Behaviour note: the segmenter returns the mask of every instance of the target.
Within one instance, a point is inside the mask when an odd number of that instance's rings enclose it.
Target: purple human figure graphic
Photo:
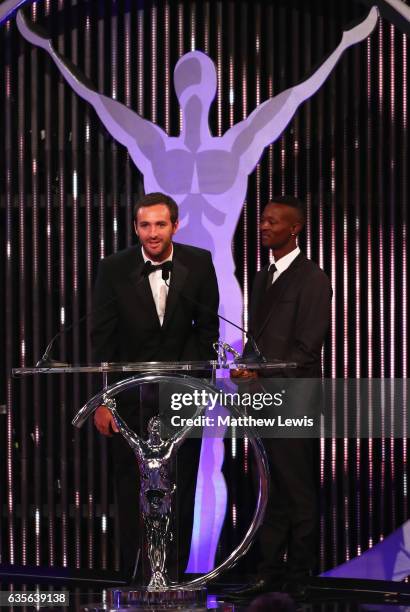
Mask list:
[[[168,136],[165,131],[116,100],[98,93],[53,47],[50,39],[26,19],[22,11],[17,13],[17,25],[22,35],[30,42],[47,50],[65,79],[78,95],[91,104],[106,128],[114,138],[126,147],[135,165],[143,174],[145,192],[159,191],[169,193],[181,207],[181,223],[178,240],[211,250],[220,285],[221,299],[221,313],[236,323],[241,322],[243,303],[241,290],[236,279],[231,244],[246,194],[248,176],[254,169],[265,148],[278,138],[294,115],[299,105],[313,95],[325,81],[343,53],[348,47],[361,41],[369,35],[377,23],[378,11],[374,6],[362,22],[344,33],[338,46],[309,78],[259,105],[246,119],[236,124],[220,137],[214,137],[210,132],[208,120],[209,110],[216,93],[217,81],[215,66],[208,56],[198,51],[187,53],[177,62],[174,73],[174,82],[183,117],[181,133],[175,137]],[[238,332],[232,326],[222,324],[221,337],[230,344],[239,343]]]

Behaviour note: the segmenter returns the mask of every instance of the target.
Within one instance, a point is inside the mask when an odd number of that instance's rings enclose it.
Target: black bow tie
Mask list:
[[[157,265],[153,265],[151,261],[146,261],[144,267],[143,276],[148,276],[152,273],[162,269],[162,277],[164,280],[168,280],[170,273],[172,269],[173,265],[172,261],[167,261]]]

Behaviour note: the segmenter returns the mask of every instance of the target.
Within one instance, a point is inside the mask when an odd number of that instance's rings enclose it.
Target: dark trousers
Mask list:
[[[267,453],[271,475],[271,490],[265,519],[258,536],[258,540],[261,558],[259,569],[260,574],[275,578],[297,578],[313,571],[316,565],[318,525],[318,486],[315,467],[318,454],[318,441],[314,439],[289,439],[278,438],[264,440],[265,449]],[[282,562],[286,551],[287,563]]]

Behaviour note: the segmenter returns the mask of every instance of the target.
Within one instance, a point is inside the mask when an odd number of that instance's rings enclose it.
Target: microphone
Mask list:
[[[156,265],[152,264],[152,262],[148,260],[145,263],[143,271],[143,276],[149,276],[150,274],[160,270],[162,271],[162,279],[166,282],[168,281],[173,267],[172,261],[167,261],[161,264]]]
[[[173,265],[172,261],[167,261],[162,264],[162,278],[165,282],[166,283],[169,279],[171,271],[172,271]]]
[[[117,299],[117,296],[113,296],[98,308],[90,311],[86,313],[76,322],[71,323],[68,327],[65,326],[57,333],[53,337],[49,343],[41,359],[36,364],[35,368],[65,367],[69,367],[69,363],[58,361],[49,357],[55,341],[61,336],[75,327],[81,324],[85,320],[104,309],[110,304]]]
[[[65,367],[69,367],[70,363],[55,360],[49,357],[54,344],[57,339],[64,334],[80,324],[85,320],[103,310],[114,301],[117,300],[117,296],[114,296],[108,300],[97,308],[86,313],[76,322],[71,323],[69,326],[65,326],[60,331],[55,334],[49,343],[41,359],[36,364],[35,368]],[[149,274],[148,270],[150,266],[152,266],[151,262],[147,261],[144,266],[137,284],[140,284]]]
[[[252,333],[226,318],[205,305],[200,303],[181,292],[181,296],[188,301],[233,326],[245,334],[252,347],[252,350],[248,349],[245,356],[243,353],[234,359],[234,363],[267,363],[266,359],[260,350]],[[172,271],[173,264],[171,260],[162,264],[162,277],[165,281],[169,289],[169,285],[167,282],[171,269]],[[225,342],[224,347],[231,349]],[[237,352],[233,349],[231,351],[233,354]],[[164,270],[166,264],[170,265]]]

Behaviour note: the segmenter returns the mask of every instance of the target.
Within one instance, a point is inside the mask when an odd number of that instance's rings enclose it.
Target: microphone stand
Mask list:
[[[52,349],[55,341],[62,335],[75,327],[94,314],[98,313],[118,298],[114,296],[108,300],[98,308],[86,313],[76,322],[71,323],[68,327],[65,327],[54,335],[47,347],[41,359],[37,362],[35,367],[40,368],[61,367],[68,367],[70,364],[52,359],[50,355]],[[141,273],[141,277],[138,282],[138,284],[142,282],[148,276],[151,262],[146,262]]]
[[[245,329],[204,305],[189,297],[181,292],[181,296],[193,304],[203,309],[213,315],[221,319],[245,334],[251,345],[253,350],[247,352],[246,356],[241,355],[235,356],[234,363],[266,363],[267,361],[261,352],[251,332],[245,330]],[[168,280],[173,266],[172,261],[166,262],[169,266],[162,268],[162,277],[169,289],[170,287]],[[223,342],[223,348],[234,354],[238,355],[237,351],[228,344]]]

